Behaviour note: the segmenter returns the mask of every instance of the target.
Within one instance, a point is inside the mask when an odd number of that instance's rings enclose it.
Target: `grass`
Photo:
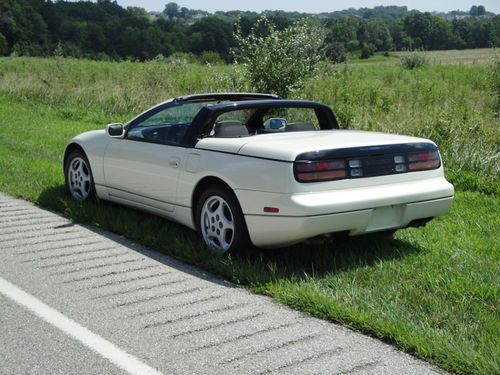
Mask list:
[[[497,50],[490,48],[483,48],[481,49],[457,50],[431,51],[425,51],[422,54],[429,59],[430,64],[437,65],[489,65],[494,57],[498,54]],[[358,55],[349,56],[348,62],[352,64],[359,64],[396,65],[400,64],[400,57],[406,55],[408,52],[401,52],[390,52],[388,56],[384,56],[383,53],[377,53],[368,59],[360,59]]]
[[[432,66],[410,72],[397,67],[367,65],[352,67],[323,68],[320,79],[312,79],[297,96],[321,100],[334,106],[344,126],[428,136],[439,142],[450,176],[459,188],[451,213],[433,221],[425,228],[399,230],[393,239],[373,236],[337,240],[332,244],[308,243],[281,250],[268,251],[244,257],[221,257],[207,253],[194,233],[183,227],[154,216],[101,201],[79,204],[68,199],[64,192],[61,159],[64,145],[74,134],[101,127],[108,122],[124,120],[148,106],[168,97],[186,93],[243,87],[236,70],[230,67],[209,68],[201,66],[171,67],[155,65],[161,73],[171,69],[183,69],[187,74],[157,84],[158,89],[138,97],[126,93],[129,89],[144,90],[155,82],[148,81],[151,67],[147,64],[31,59],[1,59],[0,68],[0,190],[64,213],[74,220],[106,228],[224,277],[243,286],[318,317],[331,320],[380,338],[446,369],[461,374],[500,374],[499,319],[499,281],[500,249],[498,243],[500,204],[498,198],[498,169],[499,129],[486,66]]]

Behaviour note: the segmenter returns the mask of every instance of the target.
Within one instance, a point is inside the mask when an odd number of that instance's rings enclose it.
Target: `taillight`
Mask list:
[[[333,180],[345,178],[347,175],[345,167],[346,166],[344,161],[324,161],[314,162],[303,161],[299,162],[295,162],[294,167],[296,179],[300,182],[311,182]]]
[[[394,162],[396,163],[395,168],[396,172],[417,171],[436,169],[440,167],[441,163],[438,151],[430,151],[432,152],[427,152],[412,154],[407,155],[407,162],[403,156],[394,156]]]

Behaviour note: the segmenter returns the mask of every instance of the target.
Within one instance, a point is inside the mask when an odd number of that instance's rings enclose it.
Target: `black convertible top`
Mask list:
[[[272,94],[254,93],[236,93],[209,93],[195,94],[177,97],[176,96],[175,100],[180,101],[208,101],[213,100],[220,101],[224,100],[235,101],[247,100],[268,99],[281,99],[281,97],[277,95]]]
[[[321,130],[330,129],[338,129],[339,126],[334,114],[329,106],[318,102],[303,100],[294,100],[284,99],[279,96],[273,94],[253,93],[202,93],[176,97],[153,107],[131,120],[125,126],[127,132],[142,120],[151,116],[167,108],[177,106],[181,106],[188,103],[202,103],[201,108],[187,128],[182,140],[175,144],[190,147],[194,147],[201,136],[209,132],[218,116],[224,113],[234,111],[251,109],[256,111],[251,117],[257,118],[262,115],[268,110],[274,108],[308,108],[313,110],[316,114],[319,124]]]

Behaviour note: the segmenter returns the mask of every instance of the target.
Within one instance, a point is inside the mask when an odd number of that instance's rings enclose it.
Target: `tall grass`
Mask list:
[[[51,59],[18,57],[0,59],[0,91],[19,98],[25,98],[49,104],[90,107],[109,115],[132,114],[146,109],[154,104],[172,97],[198,92],[227,91],[240,91],[244,89],[238,70],[227,66],[190,64],[181,61],[168,63],[163,59],[152,60],[145,63],[127,61],[123,62],[111,62],[56,58]]]
[[[334,65],[325,64],[315,78],[309,80],[303,89],[294,93],[294,97],[321,101],[332,106],[344,128],[371,130],[413,135],[432,139],[440,147],[449,177],[460,189],[500,193],[499,182],[500,119],[498,115],[498,92],[491,84],[493,78],[491,66],[467,65],[436,65],[410,71],[395,65]],[[168,62],[162,59],[142,63],[130,62],[98,62],[72,59],[4,58],[0,60],[0,92],[13,97],[47,104],[67,107],[67,116],[71,118],[70,107],[92,108],[106,122],[126,119],[167,98],[199,92],[244,91],[251,89],[244,79],[239,66],[216,66]]]

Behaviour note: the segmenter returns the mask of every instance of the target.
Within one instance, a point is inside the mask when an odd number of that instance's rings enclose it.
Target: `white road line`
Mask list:
[[[35,315],[49,323],[75,339],[110,361],[117,366],[130,374],[145,375],[161,375],[161,373],[142,362],[138,359],[122,350],[113,344],[72,320],[61,313],[45,304],[33,296],[25,292],[8,281],[0,277],[0,292],[17,303],[31,310]]]

